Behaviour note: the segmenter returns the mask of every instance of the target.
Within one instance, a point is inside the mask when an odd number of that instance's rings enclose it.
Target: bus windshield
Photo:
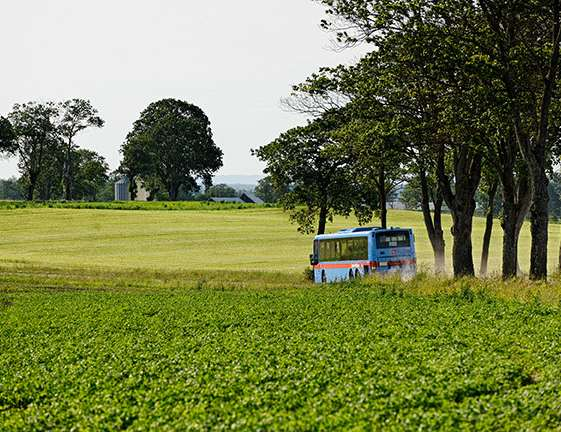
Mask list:
[[[380,249],[410,247],[411,243],[409,231],[390,231],[392,232],[377,233],[376,238],[377,248]]]
[[[319,243],[319,260],[323,262],[330,261],[343,261],[364,260],[368,260],[368,237],[353,237],[351,238],[342,238],[321,240]]]

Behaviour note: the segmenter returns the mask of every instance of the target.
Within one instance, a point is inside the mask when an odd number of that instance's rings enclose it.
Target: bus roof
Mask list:
[[[356,237],[367,236],[374,232],[385,232],[398,230],[402,231],[405,230],[409,231],[410,228],[391,227],[385,229],[380,227],[358,227],[354,228],[349,228],[340,230],[334,233],[318,235],[314,238],[318,240],[338,238],[347,237]]]

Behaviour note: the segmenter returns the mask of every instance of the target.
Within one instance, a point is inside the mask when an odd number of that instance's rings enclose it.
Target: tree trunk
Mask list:
[[[496,162],[502,186],[503,208],[503,216],[501,225],[503,230],[502,275],[503,279],[515,278],[519,274],[518,249],[519,235],[531,203],[531,190],[526,165],[516,167],[519,156],[519,148],[513,130],[498,142],[497,150],[498,158]]]
[[[483,243],[480,266],[480,276],[486,276],[488,267],[488,259],[489,255],[490,243],[492,233],[494,217],[494,205],[496,192],[498,187],[498,183],[496,181],[491,187],[488,194],[488,206],[486,218],[486,225],[483,239]]]
[[[65,158],[63,166],[63,195],[65,200],[70,201],[72,197],[71,163],[72,137],[70,137],[67,144]]]
[[[443,274],[446,272],[445,259],[445,244],[443,231],[441,223],[441,215],[442,199],[437,207],[435,203],[435,217],[434,215],[435,223],[435,236],[433,248],[435,265],[435,272],[438,274]]]
[[[503,207],[503,219],[502,223],[503,233],[502,271],[502,278],[507,279],[512,278],[517,276],[518,262],[518,237],[516,234],[516,213],[513,201],[507,201],[506,195]]]
[[[380,211],[381,227],[385,229],[387,228],[387,195],[385,173],[385,169],[383,164],[381,164],[380,167],[378,181],[378,187],[380,203]]]
[[[325,207],[321,207],[320,210],[319,214],[319,218],[318,229],[317,234],[320,235],[325,233],[327,218],[327,208]]]
[[[558,272],[560,272],[561,274],[561,242],[560,244],[558,256]]]
[[[180,186],[175,184],[171,184],[169,188],[169,197],[170,201],[176,201],[178,196],[179,188]]]
[[[545,169],[540,169],[538,173],[533,173],[533,197],[531,211],[531,233],[532,239],[530,265],[530,279],[543,279],[547,278],[547,267],[548,227],[548,205],[549,201],[548,188],[549,181],[545,173]]]
[[[28,201],[32,201],[34,196],[35,185],[33,181],[32,183],[30,180],[30,182],[27,189],[27,199]]]
[[[453,214],[453,221],[452,234],[454,239],[452,252],[454,277],[474,276],[475,274],[473,259],[472,242],[471,236],[472,230],[472,222],[475,209],[475,200],[472,199],[471,202],[461,203],[464,205],[458,205]]]
[[[452,234],[453,238],[452,260],[455,277],[471,276],[475,275],[472,251],[471,235],[472,231],[472,222],[476,205],[474,196],[480,183],[482,155],[472,149],[467,145],[459,145],[454,156],[454,190],[452,190],[451,182],[446,172],[445,163],[445,149],[442,143],[437,154],[437,171],[440,189],[447,204],[451,211],[453,220]]]
[[[431,215],[430,206],[430,194],[425,169],[420,166],[419,176],[421,187],[421,206],[425,225],[434,255],[434,269],[435,273],[440,274],[445,272],[445,244],[443,234],[441,219],[442,204],[443,202],[441,194],[438,192],[436,199],[433,199],[434,209],[434,216]]]

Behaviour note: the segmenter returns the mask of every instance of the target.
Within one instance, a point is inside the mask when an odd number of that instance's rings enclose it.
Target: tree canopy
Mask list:
[[[281,205],[290,212],[291,219],[298,224],[299,230],[305,233],[311,232],[317,222],[317,233],[324,234],[327,221],[332,219],[334,215],[348,215],[353,211],[362,222],[370,221],[377,204],[375,191],[358,183],[350,167],[356,160],[342,149],[341,144],[335,138],[335,132],[341,124],[341,113],[330,112],[304,126],[292,129],[284,133],[271,143],[254,151],[255,155],[267,164],[265,172],[269,175],[274,188],[288,190],[280,199]]]
[[[201,179],[207,186],[211,184],[212,175],[222,166],[222,152],[214,143],[209,120],[203,111],[198,107],[189,103],[173,99],[164,99],[149,105],[134,124],[121,149],[123,156],[121,170],[132,178],[139,178],[154,189],[161,187],[167,191],[170,200],[176,200],[181,186],[186,193],[198,189],[197,179]]]

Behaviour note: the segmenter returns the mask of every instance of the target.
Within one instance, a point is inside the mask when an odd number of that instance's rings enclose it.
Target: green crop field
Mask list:
[[[101,210],[33,207],[16,209],[4,207],[0,216],[0,430],[365,430],[559,430],[561,426],[561,286],[557,279],[543,283],[435,279],[422,274],[411,282],[371,279],[343,285],[315,286],[303,278],[312,237],[299,235],[280,210],[272,208],[184,208],[173,211]],[[431,254],[418,212],[390,212],[390,224],[415,227],[421,264],[430,266]],[[500,258],[500,228],[497,223],[492,249],[492,268],[497,269]],[[551,264],[554,268],[560,227],[552,224]],[[476,220],[474,238],[478,255],[483,224]],[[354,225],[354,221],[338,218],[329,230]],[[529,236],[526,228],[521,239],[521,252],[528,250]],[[522,253],[523,267],[527,265],[526,253]]]

